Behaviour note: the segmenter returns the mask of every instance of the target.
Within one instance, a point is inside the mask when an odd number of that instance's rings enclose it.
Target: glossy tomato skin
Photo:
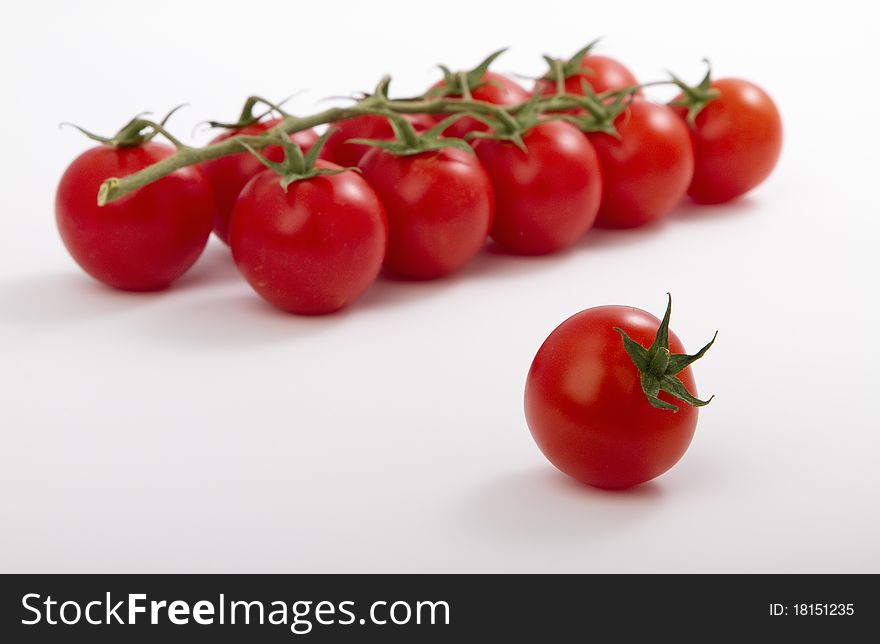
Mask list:
[[[620,139],[598,131],[587,134],[598,156],[603,176],[602,200],[596,222],[597,226],[609,228],[630,228],[652,223],[667,215],[685,195],[693,177],[694,167],[694,156],[688,128],[669,107],[637,98],[614,120]]]
[[[448,274],[462,267],[476,255],[485,245],[494,214],[494,195],[489,177],[475,156],[454,147],[428,151],[414,155],[398,156],[376,147],[366,154],[359,164],[364,178],[376,191],[385,208],[389,225],[389,242],[384,264],[393,274],[410,279],[434,279]]]
[[[252,153],[244,152],[226,156],[201,163],[201,167],[212,186],[217,204],[214,231],[218,238],[228,244],[229,219],[236,200],[243,187],[253,177],[267,168]],[[241,129],[224,132],[213,139],[211,143],[219,142],[239,135],[252,136],[259,135],[280,123],[281,119],[273,119],[256,123]],[[304,152],[311,148],[319,137],[314,130],[309,129],[292,134],[290,138],[302,148]],[[283,160],[284,152],[280,146],[270,146],[261,151],[269,160],[279,162]]]
[[[371,150],[373,146],[356,143],[350,143],[349,140],[357,138],[368,139],[388,140],[394,138],[394,132],[386,117],[374,115],[364,115],[336,122],[329,125],[331,133],[321,150],[319,157],[343,167],[356,167],[364,155]],[[412,115],[403,115],[414,127],[417,132],[425,131],[434,123],[427,115],[414,114]]]
[[[590,54],[582,59],[581,67],[585,72],[575,74],[565,79],[565,85],[566,93],[583,95],[582,81],[586,81],[590,86],[597,93],[622,89],[636,85],[638,81],[632,72],[624,65],[615,59],[600,55]],[[554,94],[557,90],[555,81],[543,78],[536,81],[534,92],[539,92],[543,95]]]
[[[679,406],[677,413],[652,407],[641,389],[639,373],[625,350],[620,336],[613,327],[620,327],[642,346],[650,347],[661,321],[642,309],[620,306],[603,306],[585,310],[568,319],[553,331],[540,348],[530,368],[525,389],[525,412],[531,434],[544,455],[561,471],[584,483],[601,488],[622,489],[656,478],[677,463],[690,445],[696,426],[699,411],[661,392],[658,397]],[[687,367],[677,375],[690,392],[696,392],[691,368]],[[680,340],[669,331],[669,348],[672,353],[685,353]]]
[[[315,177],[291,183],[286,192],[281,188],[280,179],[272,170],[266,170],[250,180],[240,194],[233,211],[230,228],[230,246],[237,267],[256,292],[271,304],[285,311],[306,315],[326,314],[340,309],[360,296],[376,278],[381,267],[387,244],[387,223],[381,202],[369,185],[354,171]],[[339,168],[330,162],[319,161],[317,168]]]
[[[182,275],[195,263],[206,245],[214,217],[214,202],[210,185],[197,167],[183,168],[118,200],[102,206],[97,205],[98,188],[105,179],[130,175],[174,154],[175,148],[152,141],[137,147],[117,148],[104,145],[91,148],[75,159],[62,176],[56,195],[56,221],[62,240],[75,261],[92,277],[115,288],[132,291],[151,291],[165,288]]]
[[[594,223],[601,198],[602,182],[598,158],[588,139],[573,125],[559,121],[549,121],[531,128],[523,137],[528,152],[522,151],[509,141],[482,139],[475,141],[474,149],[491,179],[496,198],[496,211],[490,235],[501,247],[518,254],[539,255],[557,251],[576,242]]]
[[[471,91],[472,99],[504,106],[512,105],[528,101],[529,93],[516,82],[504,75],[489,71],[483,77],[483,84],[477,87]],[[472,131],[488,131],[488,126],[480,121],[471,117],[462,117],[447,128],[443,133],[447,136],[464,138],[466,134]],[[432,90],[446,87],[445,81],[441,80],[434,84],[430,89]],[[434,122],[438,122],[448,115],[433,115]],[[460,98],[461,94],[448,95],[452,98]]]
[[[780,155],[782,146],[782,121],[778,110],[770,97],[760,88],[751,82],[739,79],[729,78],[714,81],[711,86],[721,94],[699,113],[691,130],[695,153],[695,173],[688,193],[695,202],[709,204],[729,201],[753,189],[765,180],[773,170]],[[680,107],[675,109],[683,120],[686,115],[686,111]]]

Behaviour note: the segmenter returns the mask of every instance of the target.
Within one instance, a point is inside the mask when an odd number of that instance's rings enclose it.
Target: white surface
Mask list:
[[[437,2],[390,12],[391,3],[249,3],[246,18],[226,3],[4,3],[0,12],[2,104],[0,290],[0,571],[880,571],[878,502],[880,431],[877,420],[878,308],[877,103],[878,22],[863,2],[802,5],[790,16],[788,3],[742,2],[722,19],[710,18],[705,3],[541,3],[542,16],[495,17],[505,5],[447,1],[443,29],[430,27]],[[682,209],[664,225],[647,231],[590,234],[569,253],[537,259],[484,255],[457,277],[424,285],[380,281],[358,305],[335,317],[310,319],[285,316],[262,304],[238,276],[224,249],[214,242],[190,274],[167,293],[146,296],[115,293],[88,280],[66,256],[53,225],[53,191],[62,170],[87,144],[76,132],[55,129],[62,119],[108,133],[137,111],[192,103],[172,124],[182,134],[205,118],[233,118],[249,92],[278,98],[305,87],[292,108],[311,112],[319,98],[369,88],[384,71],[392,72],[399,94],[415,93],[436,79],[432,64],[470,65],[497,46],[513,46],[496,69],[538,75],[541,53],[568,54],[596,35],[606,35],[603,52],[625,59],[642,79],[659,77],[666,67],[697,80],[702,56],[711,56],[719,76],[740,75],[761,83],[781,105],[786,125],[785,153],[772,179],[732,206]],[[544,337],[568,315],[594,304],[627,303],[661,313],[667,289],[675,295],[674,329],[693,350],[720,328],[719,343],[695,369],[701,392],[718,396],[702,413],[695,441],[682,462],[664,477],[626,494],[586,489],[557,474],[533,445],[520,409],[528,364]]]

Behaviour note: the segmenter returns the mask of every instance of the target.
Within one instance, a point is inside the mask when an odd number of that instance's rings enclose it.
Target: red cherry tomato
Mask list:
[[[510,141],[483,139],[476,140],[473,147],[492,181],[496,200],[496,213],[490,236],[501,246],[518,254],[535,255],[553,252],[574,243],[591,227],[596,217],[601,197],[602,183],[598,159],[592,145],[584,135],[573,125],[559,121],[549,121],[531,128],[523,137],[528,152],[523,152]]]
[[[615,119],[620,139],[598,132],[587,134],[598,156],[603,176],[603,192],[596,225],[613,228],[626,228],[644,225],[662,218],[684,197],[693,176],[694,157],[688,129],[670,108],[637,98]]]
[[[581,62],[582,73],[577,73],[565,79],[565,87],[566,93],[583,95],[582,81],[586,81],[596,93],[600,93],[622,89],[636,85],[638,81],[630,70],[615,59],[600,55],[588,54]],[[543,78],[536,81],[534,91],[546,95],[556,93],[557,88],[554,80]]]
[[[375,115],[366,115],[343,120],[329,125],[331,132],[320,152],[319,157],[343,167],[356,167],[361,159],[372,147],[364,144],[350,143],[349,140],[358,138],[386,140],[394,138],[394,132],[386,117]],[[420,132],[426,130],[433,124],[432,120],[425,115],[420,114],[402,115],[413,124],[415,131]]]
[[[541,451],[558,469],[584,483],[602,488],[626,488],[655,478],[673,466],[687,450],[696,428],[698,409],[675,400],[664,392],[659,392],[659,399],[678,406],[678,412],[652,407],[642,389],[639,371],[628,354],[615,327],[621,328],[636,342],[644,347],[651,346],[661,321],[644,310],[623,306],[602,306],[581,311],[558,326],[539,349],[528,374],[525,392],[525,412],[530,431]],[[690,366],[676,375],[689,391],[695,395],[694,380]],[[670,330],[668,348],[673,353],[685,353],[680,341]]]
[[[210,234],[215,208],[211,188],[199,169],[191,166],[183,168],[109,204],[97,206],[98,190],[103,181],[111,177],[125,177],[176,153],[173,147],[155,142],[148,142],[139,146],[114,148],[106,145],[91,148],[75,159],[62,176],[56,195],[56,220],[63,242],[77,263],[94,278],[116,288],[133,291],[161,290],[186,272],[200,256]]]
[[[398,276],[415,279],[433,279],[447,274],[463,266],[479,252],[485,244],[494,213],[494,198],[491,181],[475,156],[459,149],[445,148],[400,157],[379,148],[375,148],[362,158],[360,165],[365,179],[376,191],[385,208],[389,224],[389,243],[384,265]]]
[[[503,106],[517,104],[528,100],[530,94],[517,83],[504,75],[489,71],[483,77],[483,83],[471,91],[472,99]],[[471,131],[487,131],[489,126],[478,120],[467,116],[459,119],[453,123],[444,131],[444,135],[452,137],[462,138]],[[446,87],[445,81],[441,80],[434,84],[430,90]],[[448,115],[434,115],[434,121],[438,122]],[[448,98],[461,98],[460,94],[451,94]]]
[[[228,243],[229,220],[238,195],[248,180],[267,168],[256,157],[247,151],[241,153],[225,156],[202,163],[202,170],[212,185],[217,205],[216,219],[214,225],[214,232],[223,242]],[[253,136],[259,135],[280,123],[281,119],[272,119],[247,126],[238,130],[227,131],[214,138],[211,143],[219,142],[238,135]],[[319,137],[314,130],[309,129],[292,134],[290,138],[302,148],[304,152],[313,146]],[[285,154],[280,146],[269,146],[262,151],[263,155],[271,161],[280,162]]]
[[[736,198],[761,184],[773,170],[780,155],[782,144],[782,124],[780,114],[770,97],[759,87],[748,81],[730,78],[713,81],[711,86],[720,93],[719,97],[711,101],[697,116],[691,131],[695,152],[695,172],[688,194],[697,203],[721,203]],[[676,110],[683,119],[686,115],[686,109],[677,106]]]
[[[267,169],[250,180],[240,194],[233,211],[230,227],[230,245],[235,263],[255,291],[270,303],[283,310],[304,315],[324,314],[338,310],[360,296],[375,279],[381,267],[387,243],[387,224],[382,204],[368,184],[354,171],[322,175],[290,183],[286,191],[282,189],[278,175]],[[330,162],[318,161],[317,168],[339,168]]]

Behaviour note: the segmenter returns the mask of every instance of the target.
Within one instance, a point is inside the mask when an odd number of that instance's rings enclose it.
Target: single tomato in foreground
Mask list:
[[[475,156],[459,149],[449,147],[401,156],[377,146],[362,158],[360,165],[364,178],[377,193],[385,208],[389,226],[389,242],[384,264],[393,274],[410,279],[432,279],[451,273],[471,260],[485,245],[494,213],[494,197],[490,179]]]
[[[509,140],[479,139],[474,142],[474,149],[490,177],[495,192],[496,210],[491,236],[501,247],[518,254],[537,255],[553,252],[573,244],[593,225],[599,208],[602,189],[601,171],[595,150],[583,133],[571,124],[560,121],[547,121],[532,127],[522,137],[526,150],[522,150]]]
[[[623,489],[648,481],[666,472],[683,456],[691,441],[696,427],[699,407],[709,402],[697,399],[694,379],[690,364],[701,357],[713,343],[715,338],[694,355],[686,355],[681,341],[668,329],[672,297],[662,321],[644,310],[625,306],[602,306],[588,309],[569,318],[553,331],[540,348],[528,373],[525,392],[525,414],[531,434],[544,455],[561,471],[584,483],[601,488]]]
[[[62,176],[56,195],[55,209],[57,225],[64,244],[76,262],[92,277],[115,288],[132,291],[162,290],[186,272],[196,261],[206,245],[214,221],[215,205],[210,185],[198,168],[193,166],[182,168],[117,200],[102,206],[97,205],[99,188],[106,179],[123,177],[144,169],[174,154],[176,150],[169,145],[148,141],[138,145],[122,146],[102,145],[89,149],[74,160]]]
[[[214,225],[214,231],[218,238],[228,244],[229,222],[236,199],[245,185],[253,176],[265,170],[265,166],[251,154],[244,150],[240,153],[229,155],[201,163],[201,168],[213,188],[216,204],[216,213]],[[255,123],[242,128],[225,132],[214,138],[210,143],[217,143],[239,135],[254,136],[262,134],[280,123],[280,118]],[[293,133],[290,138],[306,152],[314,145],[318,138],[317,133],[311,129]],[[280,146],[267,146],[262,153],[271,161],[281,161],[284,153]]]
[[[694,154],[687,126],[669,107],[652,103],[636,96],[629,105],[616,117],[614,124],[619,136],[615,137],[603,132],[591,132],[587,135],[597,153],[603,176],[603,191],[596,226],[609,228],[630,228],[648,224],[662,218],[676,206],[685,195],[693,177],[694,169]]]
[[[285,311],[307,315],[331,313],[345,306],[361,295],[376,278],[381,267],[387,243],[387,224],[382,204],[374,192],[359,174],[319,159],[304,175],[285,186],[275,170],[267,170],[253,177],[241,192],[233,210],[230,228],[230,247],[237,267],[255,291],[271,304]]]
[[[781,153],[782,143],[782,123],[780,114],[771,98],[758,86],[748,81],[732,78],[713,80],[708,88],[717,92],[717,97],[709,101],[699,112],[690,127],[695,153],[695,172],[687,194],[696,202],[711,204],[729,201],[751,190],[763,182],[773,170]],[[688,115],[687,106],[678,105],[673,107],[684,121]],[[680,95],[672,104],[680,102],[685,98]]]

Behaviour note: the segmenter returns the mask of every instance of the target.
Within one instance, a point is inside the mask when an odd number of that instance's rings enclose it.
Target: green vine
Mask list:
[[[168,117],[159,122],[137,116],[112,138],[99,137],[81,130],[96,141],[119,147],[139,145],[160,133],[178,148],[175,154],[126,177],[108,179],[99,187],[98,205],[110,203],[184,167],[249,150],[258,151],[296,132],[360,116],[375,115],[388,117],[398,138],[397,152],[404,154],[437,147],[444,139],[438,137],[441,131],[433,127],[426,141],[420,142],[402,115],[407,114],[427,114],[446,115],[452,118],[467,115],[490,124],[490,133],[472,133],[472,136],[505,138],[523,147],[521,134],[539,123],[549,120],[566,120],[585,131],[600,131],[615,135],[614,119],[638,90],[649,85],[674,84],[682,88],[688,98],[692,117],[713,98],[707,75],[698,86],[690,87],[674,76],[669,80],[651,82],[597,95],[585,86],[584,96],[561,92],[548,96],[534,96],[525,102],[510,106],[501,106],[473,99],[469,91],[479,83],[489,64],[504,50],[494,53],[473,70],[454,74],[443,68],[448,91],[431,91],[416,98],[394,99],[388,96],[390,77],[383,77],[372,94],[365,95],[350,106],[330,108],[308,116],[296,116],[283,111],[279,105],[257,96],[248,97],[237,123],[231,124],[209,123],[214,126],[236,129],[256,122],[266,114],[256,115],[253,109],[259,104],[280,115],[282,120],[274,127],[259,135],[233,137],[198,148],[185,145],[168,132],[165,126]],[[461,147],[463,143],[445,139],[452,146]],[[385,146],[395,152],[395,145]],[[288,176],[298,174],[289,169]]]

